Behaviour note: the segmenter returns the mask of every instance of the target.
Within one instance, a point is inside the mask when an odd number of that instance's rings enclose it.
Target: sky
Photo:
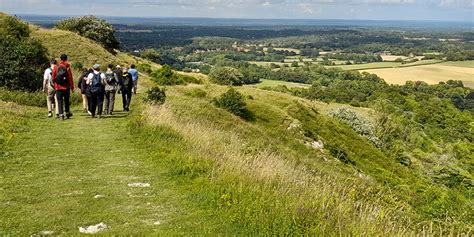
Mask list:
[[[12,14],[68,15],[83,15],[90,14],[104,16],[151,17],[196,17],[229,18],[304,19],[340,19],[375,20],[426,20],[474,22],[474,0],[0,0],[0,11]]]

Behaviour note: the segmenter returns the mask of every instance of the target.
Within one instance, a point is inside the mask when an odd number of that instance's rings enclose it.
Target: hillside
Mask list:
[[[448,234],[469,234],[472,229],[472,201],[463,187],[452,188],[435,182],[423,171],[421,162],[440,165],[435,161],[425,157],[414,159],[418,164],[406,166],[386,155],[366,138],[358,134],[348,124],[328,115],[339,108],[349,108],[368,120],[375,119],[376,110],[332,103],[316,102],[284,93],[248,86],[236,88],[245,96],[249,109],[254,115],[254,120],[247,121],[213,105],[212,100],[229,88],[209,83],[206,76],[195,74],[186,74],[199,77],[205,82],[201,85],[170,86],[166,88],[167,100],[163,106],[143,103],[144,91],[154,85],[145,74],[140,81],[141,92],[132,99],[132,113],[119,112],[103,119],[92,119],[82,114],[78,105],[74,107],[75,118],[63,122],[46,119],[45,109],[0,101],[0,191],[0,235],[42,235],[51,234],[74,235],[79,234],[78,228],[104,222],[108,227],[103,233],[113,235],[141,235],[150,234],[173,235],[205,234],[246,235],[401,236]],[[115,63],[125,64],[147,62],[157,69],[158,65],[122,53],[112,55],[92,41],[69,32],[34,27],[32,35],[47,47],[50,55],[56,57],[62,53],[68,54],[72,62],[80,62],[85,65]],[[119,99],[115,108],[121,108]]]

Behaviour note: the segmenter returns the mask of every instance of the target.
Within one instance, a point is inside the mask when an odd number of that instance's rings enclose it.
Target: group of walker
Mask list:
[[[100,64],[95,64],[90,69],[84,68],[82,73],[78,80],[77,86],[81,91],[83,103],[83,112],[95,117],[101,118],[104,110],[104,100],[105,102],[105,115],[112,115],[114,111],[115,97],[116,93],[122,94],[123,108],[124,111],[130,111],[130,106],[132,95],[137,93],[137,85],[139,74],[132,63],[130,69],[118,65],[116,66],[109,64],[105,73],[101,72]],[[68,61],[67,55],[63,54],[59,63],[55,60],[51,60],[50,67],[44,71],[43,89],[47,94],[48,117],[53,117],[53,110],[56,114],[56,118],[63,119],[70,119],[73,115],[70,109],[70,96],[75,90],[71,65]]]

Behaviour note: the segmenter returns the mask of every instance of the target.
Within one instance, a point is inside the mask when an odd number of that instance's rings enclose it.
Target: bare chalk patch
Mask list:
[[[87,227],[79,227],[79,231],[80,233],[89,234],[94,234],[105,230],[109,227],[107,225],[103,223],[100,223],[96,225],[92,225]]]
[[[94,198],[97,199],[101,199],[107,197],[104,195],[95,195]]]
[[[152,186],[148,183],[129,183],[128,185],[129,187],[142,188],[146,188]]]

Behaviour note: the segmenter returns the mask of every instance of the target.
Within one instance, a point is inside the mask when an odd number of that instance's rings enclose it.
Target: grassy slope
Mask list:
[[[78,117],[64,123],[47,120],[41,110],[35,108],[1,104],[0,126],[3,139],[0,167],[2,176],[1,183],[0,205],[5,214],[0,219],[0,233],[32,234],[44,230],[70,234],[77,233],[77,226],[93,224],[104,221],[111,226],[109,233],[117,234],[146,233],[242,233],[247,234],[302,233],[371,235],[404,234],[421,231],[422,226],[429,225],[429,219],[419,214],[425,206],[439,199],[428,200],[429,196],[415,194],[412,190],[422,193],[431,191],[424,180],[383,155],[347,126],[317,112],[326,106],[287,95],[249,87],[238,89],[255,99],[248,100],[250,109],[256,113],[256,122],[246,122],[212,105],[210,99],[225,91],[225,87],[206,85],[197,87],[207,92],[207,97],[195,97],[196,86],[169,87],[166,106],[139,106],[141,112],[129,117],[119,113],[115,119],[94,120]],[[355,165],[344,164],[329,155],[334,152],[345,152]],[[48,138],[58,144],[66,142],[71,144],[71,148],[53,153]],[[150,182],[153,186],[148,189],[131,189],[125,185],[129,182]],[[325,143],[326,148],[322,153],[304,144],[318,139]],[[61,141],[51,130],[51,124],[60,129],[68,130],[65,141]],[[71,52],[72,58],[90,60],[87,51]],[[41,40],[60,32],[39,30],[35,33]],[[50,44],[50,51],[65,52],[67,49]],[[89,41],[74,35],[68,35],[75,41],[85,44]],[[97,194],[105,194],[107,198],[97,200],[92,197]],[[93,60],[103,61],[116,60],[109,55],[105,59],[99,58]],[[111,141],[116,141],[119,145],[106,149]],[[289,124],[299,124],[295,130],[288,130]],[[160,220],[163,224],[158,226],[152,225],[153,220]],[[132,134],[126,129],[131,126],[138,133]],[[128,64],[129,56],[123,55]]]

